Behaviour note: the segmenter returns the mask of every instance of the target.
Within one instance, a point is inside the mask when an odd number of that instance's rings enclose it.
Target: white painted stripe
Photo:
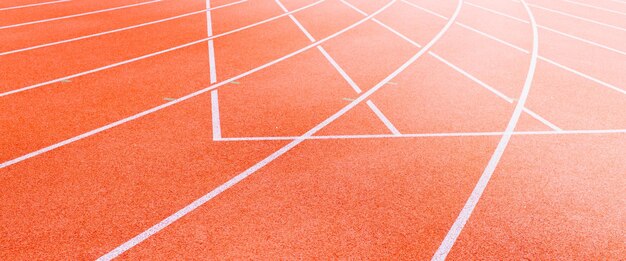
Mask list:
[[[289,15],[290,18],[296,25],[305,35],[311,42],[315,42],[315,39],[304,27],[293,15]],[[275,1],[284,12],[288,12],[287,8],[278,0],[275,0]]]
[[[54,4],[59,3],[65,2],[69,2],[71,0],[60,0],[56,1],[44,2],[40,3],[30,4],[18,6],[8,7],[0,8],[0,11],[10,10],[31,7],[46,5]]]
[[[512,136],[522,112],[526,101],[530,92],[538,58],[538,29],[533,15],[525,1],[521,0],[531,22],[533,42],[530,63],[528,71],[520,97],[509,122],[493,154],[479,180],[463,208],[431,260],[445,260],[475,208],[483,193],[501,158]]]
[[[622,89],[618,87],[603,81],[596,78],[583,73],[574,69],[561,64],[547,58],[540,56],[540,60],[547,62],[564,70],[568,71],[581,77],[591,81],[608,88],[626,95],[626,90]]]
[[[466,3],[466,4],[473,7],[480,9],[487,12],[491,13],[508,18],[522,23],[529,24],[529,22],[528,21],[511,15],[501,12],[495,10],[476,4],[469,2]]]
[[[362,92],[362,91],[358,85],[351,78],[327,52],[322,46],[317,46],[318,49],[322,54],[329,62],[340,74],[353,89],[357,94]]]
[[[370,107],[370,108],[378,117],[385,125],[391,132],[392,134],[397,135],[401,135],[400,131],[394,126],[391,122],[380,110],[371,100],[367,100],[366,104]]]
[[[119,66],[162,54],[187,47],[213,39],[225,36],[267,23],[289,15],[289,14],[298,12],[319,4],[326,0],[320,0],[313,3],[290,12],[273,17],[253,24],[242,27],[223,33],[177,46],[153,53],[105,66],[75,74],[59,78],[45,82],[2,93],[0,93],[0,97],[2,97],[21,92],[37,88],[54,83],[74,78],[85,75]]]
[[[529,4],[531,7],[551,12],[565,16],[573,18],[580,20],[610,28],[626,32],[626,28],[624,28],[617,26],[601,22],[591,19],[578,16],[564,12],[552,9],[537,5],[533,4]]]
[[[213,141],[218,141],[222,139],[221,126],[219,109],[218,90],[212,90],[211,93],[211,104],[212,126]]]
[[[539,59],[547,62],[564,70],[568,71],[581,77],[594,82],[600,85],[610,89],[614,90],[623,94],[626,94],[626,90],[620,88],[591,76],[583,73],[574,69],[561,64],[542,56],[539,56]],[[497,42],[502,43],[521,52],[528,53],[528,51],[520,47],[513,44],[500,39],[472,27],[465,25],[465,28],[482,35]],[[514,2],[519,2],[518,0]]]
[[[442,57],[432,52],[428,53],[441,62],[460,73],[466,77],[479,85],[484,88],[495,94],[502,99],[503,99],[509,103],[513,103],[513,99],[509,97],[472,75],[457,66],[446,60]]]
[[[99,258],[97,260],[110,260],[116,257],[150,237],[196,209],[223,192],[251,175],[305,140],[298,138],[270,155],[261,161],[239,174],[220,186],[196,200],[190,204],[131,239]],[[371,15],[346,28],[340,32],[344,32],[368,20],[383,11],[397,1],[391,0],[391,1]],[[322,123],[309,131],[301,137],[311,136],[316,132],[323,127]],[[338,35],[338,32],[324,39],[330,39],[331,36]],[[350,104],[357,105],[354,102]],[[362,96],[363,100],[366,97]]]
[[[0,56],[32,50],[56,45],[90,38],[104,35],[123,31],[137,28],[150,25],[168,21],[202,13],[209,11],[231,6],[242,3],[247,2],[247,0],[241,0],[239,1],[219,6],[209,9],[201,10],[171,17],[154,21],[112,30],[78,37],[44,44],[13,50],[0,53]]]
[[[626,55],[626,52],[595,42],[590,40],[572,35],[552,28],[538,24],[538,27],[544,30],[554,33],[576,40],[595,46],[601,48],[623,55]],[[471,3],[467,3],[468,5],[473,6],[482,10],[492,13],[524,23],[528,24],[529,22],[525,20],[506,14],[475,4]]]
[[[445,132],[441,133],[413,133],[397,135],[389,134],[376,134],[354,135],[326,135],[305,137],[306,140],[321,140],[344,139],[360,139],[405,138],[419,138],[442,137],[472,137],[495,136],[500,136],[504,134],[504,132]],[[523,131],[513,132],[512,135],[522,136],[529,135],[572,135],[615,134],[626,134],[626,129],[601,129],[597,130],[574,130],[552,131]],[[223,138],[222,141],[266,141],[289,140],[294,140],[300,138],[299,136],[270,136],[268,137],[237,137]]]
[[[560,0],[566,2],[567,2],[572,4],[586,7],[603,11],[620,15],[626,15],[626,13],[625,12],[621,12],[610,9],[589,4],[583,3],[578,2],[569,0]]]
[[[483,36],[491,39],[500,43],[508,46],[526,54],[530,53],[526,50],[522,48],[510,43],[495,37],[489,34],[485,33],[467,25],[460,23],[456,24],[466,29],[474,32]]]
[[[626,56],[626,52],[617,49],[589,40],[579,37],[572,35],[550,28],[544,26],[538,25],[539,28],[558,34],[563,36],[583,42],[588,44],[608,50]]]
[[[562,129],[539,115],[533,111],[527,108],[524,108],[524,111],[530,115],[534,118],[538,120],[551,128],[556,131],[562,131]]]
[[[59,17],[28,22],[3,26],[0,26],[0,30],[5,29],[18,27],[28,25],[41,23],[60,20],[65,19],[83,16],[100,13],[123,9],[138,6],[159,2],[163,0],[152,0],[150,1],[144,2],[128,5],[111,8],[100,10],[83,13],[65,16]]]

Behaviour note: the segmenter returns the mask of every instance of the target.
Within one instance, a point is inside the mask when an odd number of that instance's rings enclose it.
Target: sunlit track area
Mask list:
[[[624,260],[626,256],[626,0],[53,0],[1,0],[0,9],[0,260],[314,260]]]

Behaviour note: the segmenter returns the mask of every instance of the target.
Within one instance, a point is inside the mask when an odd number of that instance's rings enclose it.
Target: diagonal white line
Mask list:
[[[72,1],[70,0],[60,0],[56,1],[44,2],[40,3],[30,4],[25,5],[8,7],[0,8],[0,11],[10,10],[31,7],[46,5],[59,3]]]
[[[482,195],[500,160],[512,136],[522,112],[531,88],[538,58],[538,31],[533,14],[524,0],[521,0],[522,4],[527,12],[531,22],[533,41],[530,63],[527,76],[520,97],[509,122],[496,148],[485,169],[467,201],[457,218],[443,240],[433,257],[432,260],[445,260],[476,206]]]
[[[221,126],[219,108],[218,94],[218,90],[212,90],[211,93],[211,104],[212,126],[212,131],[213,139],[214,141],[218,141],[222,139]]]
[[[67,76],[44,82],[2,93],[0,93],[0,97],[2,97],[21,92],[37,88],[58,82],[97,72],[100,71],[116,67],[148,58],[190,46],[235,33],[251,28],[276,20],[293,13],[301,11],[316,5],[326,0],[320,0],[313,3],[287,13],[276,16],[245,26],[226,32],[209,37],[201,39],[181,45],[173,47],[127,60],[105,66],[90,70]]]
[[[212,126],[212,130],[213,140],[219,140],[222,138],[220,116],[219,111],[218,90],[212,90],[211,93],[211,108]],[[209,63],[210,83],[213,84],[217,82],[217,78],[215,58],[214,45],[213,38],[208,41],[208,55]],[[207,37],[213,36],[213,32],[211,12],[211,5],[210,0],[206,0],[206,10],[210,10],[206,12],[207,28]]]
[[[83,13],[65,16],[59,17],[28,22],[3,26],[0,26],[0,30],[5,29],[18,27],[28,25],[41,23],[60,20],[65,19],[83,16],[100,13],[123,9],[138,6],[159,2],[163,0],[152,0],[150,1],[144,2],[128,5],[111,8],[94,11]]]

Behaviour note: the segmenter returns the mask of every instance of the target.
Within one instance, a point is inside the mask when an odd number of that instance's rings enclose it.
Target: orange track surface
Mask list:
[[[615,0],[413,0],[166,0],[117,9],[149,0],[75,0],[13,8],[52,1],[5,0],[0,5],[0,237],[0,260],[151,259],[331,259],[437,260],[506,259],[620,260],[626,257],[626,41],[626,2]],[[11,25],[110,9],[114,10],[16,26]],[[211,20],[204,12],[160,22],[152,22],[209,8]]]

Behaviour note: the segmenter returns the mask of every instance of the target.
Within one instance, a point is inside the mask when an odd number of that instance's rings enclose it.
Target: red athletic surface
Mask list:
[[[219,83],[309,46],[311,42],[288,15],[235,33],[229,32],[285,13],[275,0],[250,0],[211,11],[211,21],[202,13],[113,33],[0,56],[0,94],[136,58],[207,37],[207,26],[212,26],[213,35],[229,33],[213,39],[215,68],[210,67],[207,41],[150,57],[0,97],[0,235],[0,260],[81,260],[101,257],[274,153],[364,94],[357,93],[317,47],[218,87],[221,139],[214,139],[213,104],[209,92],[31,157],[21,157],[211,86],[210,72],[214,69]],[[123,259],[341,259],[428,260],[437,251],[487,166],[518,103],[531,62],[533,35],[529,15],[518,0],[466,0],[455,23],[426,53],[368,98],[402,134],[396,137],[364,101],[286,153],[119,256]],[[491,260],[622,260],[626,255],[626,2],[619,0],[528,0],[538,26],[538,61],[525,107],[566,132],[559,132],[525,110],[482,196],[447,257],[452,260],[486,259]],[[456,0],[398,0],[376,17],[320,44],[362,91],[367,92],[421,49],[379,24],[384,24],[423,47],[442,30],[448,18],[456,11]],[[54,21],[0,29],[0,53],[131,26],[205,9],[206,0],[164,0],[153,3]],[[0,27],[146,2],[137,0],[73,0],[65,2],[0,11]],[[315,40],[322,40],[366,17],[338,0],[325,0],[293,15]],[[369,15],[393,0],[345,0]],[[511,103],[435,57],[440,57],[511,99]],[[280,0],[289,11],[313,4],[315,0]],[[47,2],[43,0],[2,0],[0,8]],[[212,0],[211,8],[235,2],[231,0]]]

